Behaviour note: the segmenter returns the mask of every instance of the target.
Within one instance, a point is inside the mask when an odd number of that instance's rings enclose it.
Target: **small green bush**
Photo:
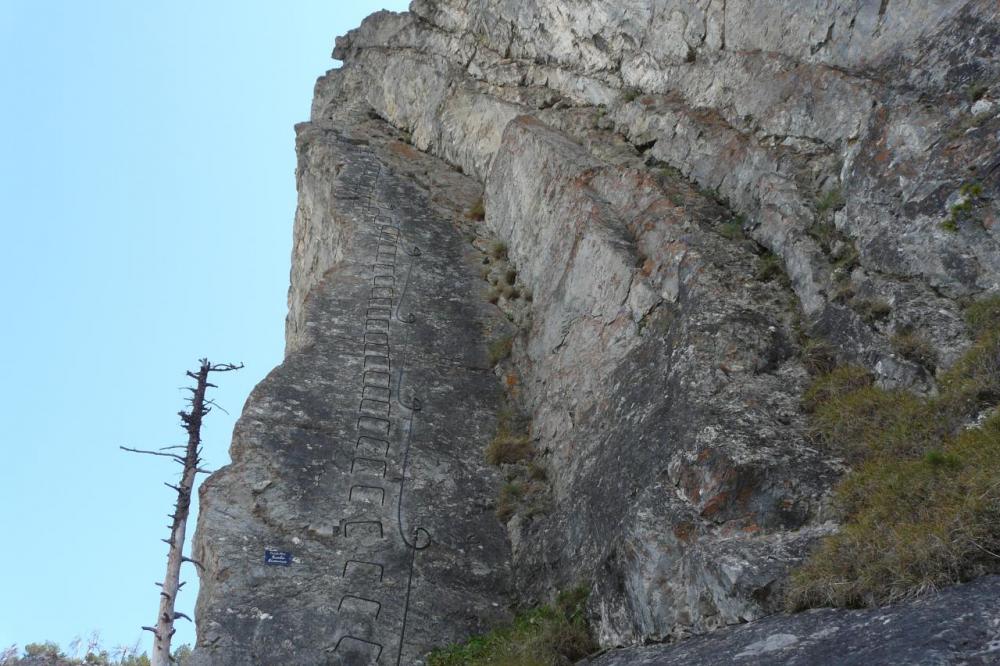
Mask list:
[[[530,434],[530,423],[511,406],[507,404],[497,412],[497,420],[495,433],[493,438],[486,448],[485,454],[487,462],[494,465],[522,463],[533,457]]]
[[[26,645],[24,649],[25,657],[64,658],[66,656],[55,642],[47,641],[43,643],[31,643]]]
[[[500,260],[506,260],[508,253],[508,247],[505,242],[497,240],[490,244],[489,254],[493,259]]]
[[[949,210],[949,216],[941,222],[940,227],[948,231],[955,232],[959,230],[958,223],[960,221],[973,218],[973,211],[976,204],[983,194],[983,189],[981,184],[977,182],[965,182],[959,187],[959,192],[962,196],[962,200],[952,205]]]
[[[939,226],[942,230],[950,232],[955,233],[959,231],[959,229],[955,215],[955,210],[953,209],[950,216],[941,222]]]
[[[528,474],[530,479],[534,481],[548,481],[548,472],[544,466],[536,462],[532,462],[529,466]]]
[[[518,614],[512,622],[460,644],[437,650],[429,655],[428,666],[568,666],[596,651],[599,647],[593,638],[586,618],[585,609],[589,591],[581,587],[559,594],[555,603]]]

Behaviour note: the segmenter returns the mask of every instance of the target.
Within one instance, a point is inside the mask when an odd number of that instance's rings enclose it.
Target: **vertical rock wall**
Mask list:
[[[531,603],[579,582],[591,586],[591,611],[604,646],[674,638],[760,618],[779,608],[783,580],[819,536],[835,529],[826,504],[844,462],[811,446],[798,400],[808,379],[799,348],[806,333],[828,339],[839,361],[866,364],[885,385],[926,391],[970,342],[960,314],[963,301],[1000,289],[998,218],[1000,119],[1000,10],[992,0],[759,2],[731,0],[526,1],[415,0],[407,14],[377,13],[336,44],[343,65],[317,82],[311,122],[299,128],[299,187],[285,360],[253,393],[233,438],[233,463],[206,483],[196,548],[206,566],[199,606],[199,657],[206,663],[340,663],[339,643],[414,663],[423,649],[487,627],[514,602]],[[496,374],[530,418],[535,460],[547,476],[544,507],[518,508],[503,527],[493,515],[497,487],[516,470],[485,467],[481,451],[493,433],[502,396]],[[481,250],[498,240],[529,299],[484,293]],[[938,352],[937,368],[903,357],[890,344],[894,335],[914,329]],[[513,356],[491,369],[484,343],[513,335]],[[298,560],[284,569],[263,566],[263,548],[291,551]],[[461,220],[481,192],[485,186],[485,222]],[[370,535],[355,543],[350,529],[365,524]]]
[[[466,205],[479,189],[474,183],[393,139],[382,122],[345,108],[341,124],[313,123],[298,127],[300,207],[295,228],[295,256],[286,359],[253,391],[234,433],[231,464],[204,483],[195,553],[205,567],[198,607],[198,664],[309,664],[412,663],[433,646],[485,629],[506,613],[508,543],[491,510],[496,475],[482,463],[481,448],[495,421],[500,389],[486,361],[484,338],[494,326],[504,325],[476,294],[479,278],[454,224],[456,205]],[[292,554],[290,566],[267,566],[265,548]]]

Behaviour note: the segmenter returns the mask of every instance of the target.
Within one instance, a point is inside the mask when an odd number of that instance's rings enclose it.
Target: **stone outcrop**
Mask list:
[[[993,576],[890,608],[852,611],[816,610],[791,616],[770,617],[749,625],[723,630],[674,645],[614,650],[583,663],[593,666],[712,666],[719,664],[766,666],[811,666],[817,664],[836,664],[840,666],[869,666],[887,664],[905,664],[909,666],[936,666],[942,664],[962,664],[970,666],[984,666],[1000,663],[1000,613],[996,601],[1000,593],[1000,579]]]
[[[819,537],[836,529],[827,500],[845,464],[810,443],[799,399],[808,379],[801,348],[807,334],[827,338],[839,360],[866,364],[885,385],[933,393],[936,376],[970,344],[960,313],[962,301],[1000,288],[998,205],[1000,122],[1000,10],[992,0],[811,2],[720,0],[608,1],[415,0],[407,14],[377,13],[337,43],[334,55],[345,63],[317,81],[311,121],[298,127],[298,203],[284,362],[254,391],[234,434],[232,464],[205,484],[196,550],[206,568],[198,607],[200,663],[339,663],[341,648],[384,652],[392,663],[417,663],[427,649],[488,627],[514,606],[548,598],[555,590],[587,583],[597,636],[605,647],[684,638],[780,611],[784,579]],[[538,475],[546,480],[536,503],[493,517],[498,487],[517,470],[486,466],[482,453],[506,401],[528,415]],[[917,330],[937,355],[936,367],[896,352],[892,336]],[[517,289],[488,294],[498,254]],[[512,355],[495,366],[485,347],[511,337]],[[293,553],[289,567],[264,566],[265,547]],[[361,562],[379,563],[377,579],[354,580]],[[380,537],[355,542],[349,531],[363,522]],[[485,221],[467,219],[482,195]]]

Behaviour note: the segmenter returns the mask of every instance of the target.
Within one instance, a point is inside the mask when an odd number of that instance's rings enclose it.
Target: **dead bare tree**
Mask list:
[[[174,513],[167,515],[172,519],[169,538],[162,540],[169,545],[166,573],[163,582],[156,584],[161,588],[159,610],[155,626],[142,626],[155,636],[152,658],[152,666],[169,666],[172,662],[170,643],[175,632],[174,623],[177,619],[192,619],[183,613],[175,610],[175,604],[178,593],[184,583],[180,581],[180,569],[183,562],[189,562],[202,569],[201,563],[183,554],[187,522],[196,474],[209,472],[201,468],[201,427],[204,416],[210,412],[215,402],[206,399],[207,388],[217,388],[207,380],[211,372],[227,372],[243,368],[243,364],[212,364],[206,359],[201,359],[198,371],[185,373],[195,381],[195,386],[186,388],[193,394],[188,400],[191,409],[179,412],[183,427],[187,433],[187,444],[164,447],[156,451],[119,447],[126,451],[170,458],[183,467],[180,484],[164,484],[176,491],[177,497]],[[174,452],[178,449],[184,449],[184,456]]]

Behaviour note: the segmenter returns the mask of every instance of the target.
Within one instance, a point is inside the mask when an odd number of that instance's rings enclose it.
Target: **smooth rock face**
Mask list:
[[[317,81],[311,121],[298,128],[298,189],[285,361],[254,391],[233,436],[232,463],[204,485],[195,554],[205,564],[198,610],[200,664],[368,663],[417,663],[427,649],[488,628],[514,604],[531,604],[569,586],[587,583],[597,638],[606,647],[683,638],[778,612],[786,575],[834,525],[828,491],[846,468],[842,460],[811,445],[799,400],[809,378],[800,358],[803,331],[831,341],[839,361],[866,364],[885,385],[926,392],[969,343],[960,303],[1000,289],[1000,60],[1000,9],[994,0],[788,1],[782,0],[415,0],[407,14],[377,13],[337,43],[334,55],[345,63]],[[482,451],[495,430],[504,390],[528,415],[546,500],[500,524],[493,513],[499,487],[517,472],[485,466]],[[815,614],[760,621],[733,633],[732,656],[754,664],[801,652],[803,663],[838,663]],[[517,280],[533,298],[486,297],[483,248],[501,240]],[[938,353],[936,369],[896,354],[893,335],[916,330]],[[485,343],[513,335],[513,355],[493,369]],[[897,611],[903,614],[982,594],[985,584]],[[297,559],[288,568],[263,565],[263,548],[290,551]],[[967,648],[944,641],[940,654],[985,651],[983,633],[972,633]],[[657,658],[679,648],[652,648],[602,659]],[[482,193],[486,215],[482,224],[462,219]],[[859,629],[856,648],[864,656],[870,636]]]
[[[769,618],[741,627],[723,630],[674,645],[615,650],[583,663],[593,666],[712,666],[719,664],[766,666],[812,666],[818,664],[835,664],[839,666],[936,666],[945,664],[983,666],[1000,663],[1000,577],[992,576],[908,603],[888,608],[853,611],[816,610],[795,615]]]

